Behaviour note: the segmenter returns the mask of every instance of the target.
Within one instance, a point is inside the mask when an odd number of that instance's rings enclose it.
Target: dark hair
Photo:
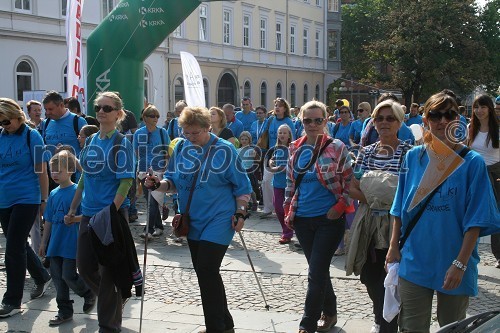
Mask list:
[[[335,102],[335,104],[338,108],[339,107],[344,105],[344,103],[341,99],[337,99]]]
[[[76,109],[76,113],[80,114],[81,112],[81,107],[79,102],[77,98],[73,97],[69,97],[64,100],[64,102],[66,106],[70,111]]]
[[[499,126],[497,118],[495,113],[493,101],[491,97],[485,94],[482,94],[475,98],[472,105],[473,109],[482,106],[486,106],[488,109],[488,133],[486,143],[484,144],[488,145],[491,139],[493,149],[494,148],[499,148]],[[470,146],[473,142],[477,135],[480,129],[480,122],[476,115],[474,111],[473,111],[470,125],[468,145]]]
[[[26,106],[28,113],[31,112],[31,106],[33,105],[37,105],[41,106],[41,103],[35,100],[31,100],[27,102]]]
[[[377,105],[378,104],[384,101],[388,100],[392,100],[399,103],[399,99],[396,97],[394,93],[390,92],[386,92],[381,94],[377,101]]]
[[[261,105],[257,107],[256,106],[255,111],[260,110],[264,111],[264,112],[266,115],[267,117],[267,112],[268,112],[265,106]]]
[[[285,109],[284,116],[290,118],[291,116],[291,112],[290,105],[286,99],[279,97],[274,100],[274,104],[281,104],[282,107],[283,105]]]
[[[100,130],[99,129],[97,126],[93,125],[86,125],[81,128],[81,129],[86,137],[88,137],[95,133],[96,133]]]
[[[42,102],[44,105],[50,103],[48,102],[52,102],[57,105],[65,103],[64,102],[63,98],[58,92],[54,91],[48,91],[44,97]]]

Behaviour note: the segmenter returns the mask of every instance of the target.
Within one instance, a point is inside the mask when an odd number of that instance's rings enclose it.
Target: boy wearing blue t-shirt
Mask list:
[[[68,212],[77,187],[70,179],[76,168],[76,157],[67,151],[61,151],[52,157],[50,161],[51,178],[60,186],[52,190],[48,198],[44,214],[45,224],[43,236],[39,251],[40,256],[47,256],[50,260],[50,270],[56,289],[56,299],[58,307],[58,314],[48,322],[50,326],[56,326],[73,319],[73,308],[69,293],[69,288],[84,299],[83,312],[88,314],[95,305],[96,297],[78,274],[76,268],[76,254],[79,225],[76,218],[68,224],[64,224],[64,217]],[[50,236],[50,242],[47,249],[47,242]]]

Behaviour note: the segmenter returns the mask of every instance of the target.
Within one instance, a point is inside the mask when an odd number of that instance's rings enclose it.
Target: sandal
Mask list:
[[[291,242],[291,238],[282,237],[279,239],[279,243],[282,244],[287,244]]]

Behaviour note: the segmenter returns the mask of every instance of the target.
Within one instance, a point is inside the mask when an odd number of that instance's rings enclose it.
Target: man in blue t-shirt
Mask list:
[[[423,125],[423,122],[422,117],[423,116],[419,115],[418,109],[419,111],[419,105],[416,103],[412,103],[410,109],[409,117],[408,118],[405,122],[408,127],[414,124]]]
[[[237,112],[235,116],[238,120],[242,122],[244,130],[245,131],[249,131],[250,133],[251,129],[252,123],[256,121],[257,117],[256,113],[252,110],[252,103],[250,99],[251,98],[245,97],[241,100],[241,104],[242,110]]]
[[[172,140],[178,137],[182,137],[182,131],[178,124],[178,119],[181,114],[182,110],[186,107],[187,107],[187,103],[183,100],[179,100],[175,105],[174,114],[175,118],[170,121],[167,130],[167,132],[171,140]]]
[[[222,108],[226,116],[227,123],[226,127],[230,129],[233,133],[234,137],[239,138],[240,134],[244,131],[244,127],[242,122],[235,117],[235,106],[231,104],[225,104]]]

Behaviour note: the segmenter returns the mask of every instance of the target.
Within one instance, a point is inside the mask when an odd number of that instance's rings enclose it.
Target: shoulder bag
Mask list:
[[[270,117],[268,120],[268,122],[266,128],[257,141],[257,146],[261,148],[262,149],[268,149],[269,147],[269,131],[270,125],[274,119],[274,117]]]

